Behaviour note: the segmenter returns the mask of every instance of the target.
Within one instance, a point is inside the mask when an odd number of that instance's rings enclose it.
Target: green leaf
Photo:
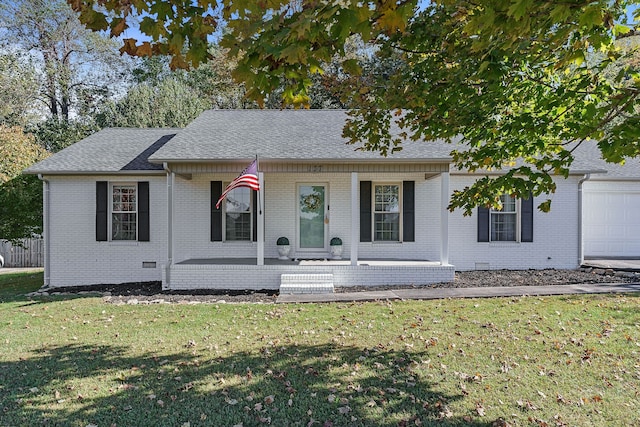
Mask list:
[[[109,26],[105,15],[90,8],[84,8],[80,14],[79,18],[82,23],[84,23],[87,28],[94,31],[100,31],[107,30]]]
[[[511,16],[517,20],[519,20],[529,13],[528,11],[532,4],[533,0],[517,0],[512,3],[513,4],[509,7],[507,15]]]
[[[342,66],[345,72],[346,72],[353,75],[358,76],[362,74],[362,69],[359,64],[357,59],[350,59],[342,62]]]
[[[579,18],[579,24],[584,27],[591,28],[595,26],[603,25],[603,12],[601,6],[598,4],[593,4],[586,7],[582,13]]]
[[[613,30],[613,34],[617,36],[620,35],[624,35],[629,33],[632,29],[628,26],[620,24],[615,24]]]
[[[161,22],[159,22],[148,16],[146,16],[141,20],[139,27],[141,32],[149,36],[154,40],[158,40],[163,34],[164,36],[165,29]]]
[[[166,1],[157,1],[152,4],[150,8],[151,14],[157,14],[158,20],[163,21],[168,17],[174,17],[174,12],[171,3]]]

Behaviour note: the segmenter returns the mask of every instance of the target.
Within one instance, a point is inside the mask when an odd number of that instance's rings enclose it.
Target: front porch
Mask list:
[[[359,259],[354,266],[350,260],[313,259],[282,260],[275,258],[264,258],[264,265],[257,265],[257,258],[198,258],[183,261],[163,268],[162,282],[164,290],[201,289],[259,290],[264,289],[280,289],[282,274],[332,274],[335,287],[391,285],[424,285],[442,282],[454,281],[454,265],[442,265],[441,262],[421,260],[377,259]]]

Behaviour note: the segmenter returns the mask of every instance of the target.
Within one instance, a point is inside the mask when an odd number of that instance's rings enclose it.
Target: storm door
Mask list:
[[[327,250],[328,209],[327,202],[327,184],[298,184],[298,234],[299,250],[312,252]]]

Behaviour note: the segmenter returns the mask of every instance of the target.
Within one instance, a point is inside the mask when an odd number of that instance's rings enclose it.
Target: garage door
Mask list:
[[[584,252],[585,257],[640,257],[640,183],[618,182],[586,182],[584,186],[583,200]]]

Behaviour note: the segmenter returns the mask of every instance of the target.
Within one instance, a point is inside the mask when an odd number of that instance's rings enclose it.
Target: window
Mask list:
[[[374,241],[391,241],[396,242],[400,241],[400,185],[396,184],[386,184],[382,185],[374,185]]]
[[[526,198],[519,199],[508,195],[503,195],[500,199],[502,205],[502,209],[497,210],[484,207],[478,207],[477,223],[477,242],[533,242],[534,234],[534,198],[531,194]]]
[[[490,237],[491,241],[518,241],[517,230],[517,211],[518,201],[516,198],[509,195],[503,195],[499,198],[502,204],[502,210],[491,209],[490,214]]]
[[[111,218],[111,236],[112,240],[137,240],[137,203],[136,194],[137,184],[113,184],[112,189]]]
[[[96,241],[132,241],[149,242],[151,225],[149,203],[149,181],[130,183],[113,184],[106,181],[96,181],[96,208],[95,212],[96,228]]]
[[[244,187],[239,187],[228,193],[224,201],[224,207],[225,213],[224,218],[225,240],[230,241],[251,241],[252,237],[251,233],[252,229],[251,189]]]

